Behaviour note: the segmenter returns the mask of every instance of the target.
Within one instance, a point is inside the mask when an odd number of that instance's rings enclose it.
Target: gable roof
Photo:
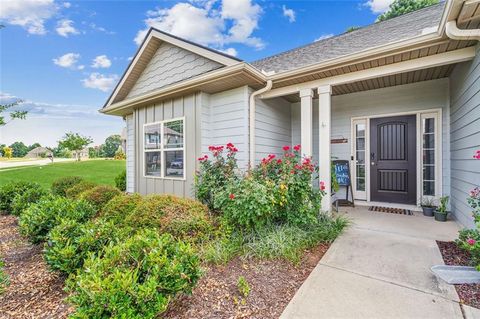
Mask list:
[[[250,64],[262,71],[278,73],[291,70],[362,51],[375,47],[437,31],[436,27],[438,26],[444,9],[445,3],[440,3],[384,21],[375,23],[354,31],[350,32],[315,42],[284,52],[252,62]]]
[[[219,51],[207,47],[173,35],[154,28],[150,28],[142,43],[122,76],[103,107],[125,99],[131,89],[144,70],[148,63],[162,43],[166,42],[183,49],[187,50],[225,66],[233,65],[242,62],[242,60]]]

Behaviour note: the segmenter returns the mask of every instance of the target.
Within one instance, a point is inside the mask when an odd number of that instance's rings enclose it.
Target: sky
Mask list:
[[[29,111],[27,120],[16,120],[0,128],[0,143],[9,145],[18,140],[28,145],[38,142],[45,146],[56,146],[58,140],[68,131],[76,132],[93,138],[95,145],[101,144],[110,134],[119,134],[125,125],[122,118],[100,114],[97,110],[102,107],[133,56],[150,26],[230,54],[248,62],[342,33],[350,26],[361,26],[373,23],[378,15],[387,9],[392,0],[322,1],[214,0],[152,1],[109,1],[0,0],[0,22],[4,27],[0,29],[0,105],[20,99],[24,101],[15,109]]]

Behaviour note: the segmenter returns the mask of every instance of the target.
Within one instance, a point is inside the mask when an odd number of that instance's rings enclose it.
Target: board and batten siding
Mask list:
[[[200,117],[202,98],[202,93],[198,93],[157,103],[153,105],[137,109],[134,114],[135,126],[135,191],[141,194],[163,193],[176,195],[182,197],[194,197],[193,185],[197,159],[200,154]],[[184,141],[185,161],[184,165],[185,175],[185,179],[161,178],[144,176],[144,160],[143,129],[145,124],[172,119],[184,117],[185,122]]]
[[[135,192],[135,137],[134,114],[130,114],[126,116],[126,134],[127,132],[126,144],[126,191],[130,193]]]
[[[159,47],[128,94],[127,99],[133,97],[138,96],[159,88],[220,68],[222,65],[216,62],[176,46],[164,42]]]
[[[350,160],[351,152],[351,118],[357,117],[426,110],[442,108],[442,177],[443,193],[448,195],[450,191],[449,139],[448,90],[449,86],[448,79],[441,79],[385,88],[342,95],[332,96],[332,110],[331,135],[332,139],[339,138],[348,138],[348,143],[331,145],[332,157],[343,160]],[[313,99],[313,160],[318,162],[319,142],[318,99]],[[300,103],[292,103],[292,145],[300,144]]]
[[[459,223],[466,227],[475,227],[472,215],[472,209],[468,204],[466,200],[469,193],[473,188],[480,186],[480,160],[473,159],[473,156],[480,147],[480,45],[476,46],[476,56],[473,61],[465,62],[457,65],[450,76],[450,123],[451,177],[451,204],[452,212]]]

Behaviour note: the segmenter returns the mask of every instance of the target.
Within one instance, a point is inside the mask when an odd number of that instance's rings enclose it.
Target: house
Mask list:
[[[89,148],[87,147],[84,148],[79,151],[75,153],[77,154],[75,155],[78,160],[87,159],[89,158]]]
[[[208,145],[234,143],[240,151],[238,155],[240,167],[246,168],[271,153],[279,154],[283,145],[301,144],[303,153],[319,162],[320,180],[329,181],[331,177],[330,162],[332,157],[350,161],[354,196],[357,203],[417,207],[422,198],[450,196],[454,217],[464,226],[473,226],[471,211],[466,202],[467,192],[480,183],[480,162],[471,158],[480,144],[480,29],[479,1],[454,0],[441,3],[385,21],[249,63],[155,29],[151,29],[116,87],[102,109],[102,113],[125,117],[127,126],[127,187],[129,192],[150,193],[171,193],[181,196],[193,196],[192,186],[198,157],[208,152]],[[324,196],[322,209],[331,209],[331,196]]]
[[[53,156],[53,152],[49,149],[45,147],[36,147],[28,152],[24,157],[27,158],[44,158],[51,157]]]

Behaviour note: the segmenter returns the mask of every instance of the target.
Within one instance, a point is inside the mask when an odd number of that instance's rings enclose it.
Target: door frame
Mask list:
[[[393,113],[377,114],[354,117],[350,117],[351,144],[350,142],[351,159],[355,156],[355,125],[359,123],[364,123],[366,130],[366,139],[365,152],[367,156],[365,158],[365,180],[366,200],[367,204],[371,202],[370,193],[370,151],[371,147],[370,130],[370,119],[377,118],[392,117],[406,115],[416,115],[416,137],[417,141],[416,150],[417,189],[417,206],[420,206],[422,197],[431,197],[433,196],[423,196],[423,180],[422,157],[422,147],[423,143],[422,128],[422,118],[435,118],[435,194],[434,198],[439,198],[442,194],[443,189],[442,174],[443,170],[442,155],[443,136],[442,108],[433,108],[424,110],[400,112]],[[351,160],[351,168],[353,185],[352,186],[355,199],[364,200],[363,192],[356,193],[356,170],[355,161]]]

